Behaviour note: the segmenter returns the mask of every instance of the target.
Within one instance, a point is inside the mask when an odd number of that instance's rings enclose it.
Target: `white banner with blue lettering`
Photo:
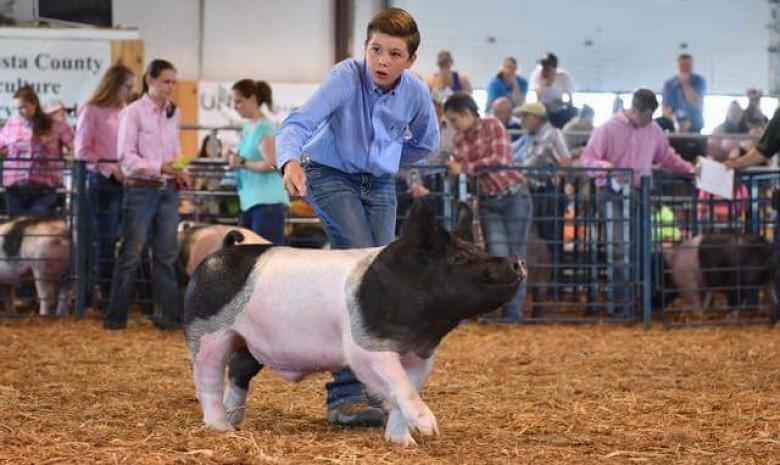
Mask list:
[[[69,108],[82,105],[90,97],[97,86],[103,74],[111,64],[111,48],[109,40],[75,40],[61,39],[53,40],[31,39],[2,39],[0,45],[0,122],[8,119],[12,114],[12,96],[25,83],[31,84],[38,94],[43,105],[52,100],[59,100]]]

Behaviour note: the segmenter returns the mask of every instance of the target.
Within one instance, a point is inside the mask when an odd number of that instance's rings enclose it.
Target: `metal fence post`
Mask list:
[[[649,327],[652,319],[652,304],[651,300],[652,282],[652,274],[651,263],[653,240],[652,209],[650,201],[651,186],[649,176],[645,175],[641,177],[640,190],[640,214],[638,220],[640,224],[640,245],[639,247],[641,255],[641,280],[640,278],[642,300],[643,320],[645,327]]]
[[[86,190],[86,164],[82,161],[74,161],[74,186],[76,194],[75,198],[76,222],[75,272],[76,276],[75,287],[75,318],[79,320],[84,318],[87,305],[88,283],[88,258],[90,247],[89,234],[90,228]]]

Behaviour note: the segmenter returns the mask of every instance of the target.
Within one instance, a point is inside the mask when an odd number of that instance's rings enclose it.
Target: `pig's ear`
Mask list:
[[[473,243],[474,242],[473,229],[473,213],[470,207],[464,202],[459,202],[457,206],[456,213],[457,222],[452,231],[453,236],[465,241]]]
[[[405,220],[404,224],[402,237],[415,246],[423,250],[433,251],[439,249],[447,238],[446,231],[442,231],[432,210],[426,206],[424,202],[420,200],[415,200],[410,208]]]

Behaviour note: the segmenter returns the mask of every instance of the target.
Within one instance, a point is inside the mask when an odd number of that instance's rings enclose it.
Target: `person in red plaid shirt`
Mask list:
[[[495,257],[507,257],[511,254],[525,256],[532,219],[532,200],[524,179],[513,161],[510,139],[506,130],[500,121],[494,118],[480,118],[476,102],[466,93],[455,93],[444,102],[444,115],[456,131],[452,159],[449,163],[450,171],[454,174],[464,173],[478,179],[479,213],[488,254]],[[522,308],[526,290],[525,281],[514,297],[503,306],[501,318],[495,321],[518,324],[522,321]]]
[[[25,214],[41,216],[54,216],[57,204],[56,188],[62,185],[64,164],[62,161],[65,150],[72,151],[74,136],[72,128],[65,122],[53,119],[43,111],[39,98],[31,86],[25,85],[16,91],[13,96],[13,106],[19,114],[7,120],[0,132],[0,154],[6,159],[3,164],[3,184],[6,188],[6,198],[7,212],[11,218]]]

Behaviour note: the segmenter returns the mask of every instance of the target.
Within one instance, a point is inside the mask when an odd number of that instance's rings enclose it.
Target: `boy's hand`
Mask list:
[[[284,165],[284,170],[283,178],[284,186],[290,195],[297,196],[306,196],[306,178],[305,173],[299,162],[293,160]]]

